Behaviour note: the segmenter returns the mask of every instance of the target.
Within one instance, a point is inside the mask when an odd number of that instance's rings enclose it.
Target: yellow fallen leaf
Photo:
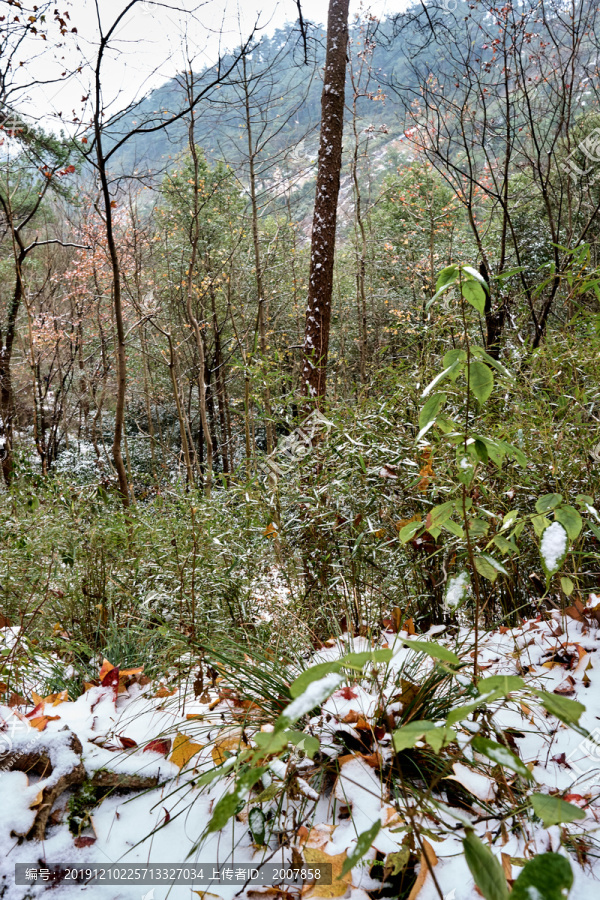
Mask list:
[[[344,896],[351,882],[351,870],[342,879],[341,874],[343,865],[347,857],[346,851],[332,857],[319,848],[305,846],[303,850],[304,858],[307,866],[316,866],[330,863],[332,867],[332,885],[315,884],[308,893],[307,897],[334,898]]]
[[[219,895],[205,891],[192,891],[192,893],[196,894],[203,900],[223,900],[223,898]]]
[[[420,856],[420,871],[407,900],[416,900],[430,874],[430,870],[437,865],[438,861],[437,857],[432,847],[427,840],[423,837],[423,849]]]
[[[174,740],[173,750],[169,759],[181,769],[188,763],[191,758],[203,748],[203,745],[193,743],[188,735],[177,733]]]
[[[120,670],[119,677],[120,679],[126,677],[133,675],[142,673],[144,668],[143,664],[142,666],[128,669]]]
[[[220,766],[228,758],[228,754],[236,753],[240,750],[241,729],[235,729],[227,732],[223,738],[215,742],[211,751],[212,758],[216,766]]]
[[[44,798],[44,792],[42,788],[37,794],[34,800],[29,807],[31,809],[35,809],[42,805]]]

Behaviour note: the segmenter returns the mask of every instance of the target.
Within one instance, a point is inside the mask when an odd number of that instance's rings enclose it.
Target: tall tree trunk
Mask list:
[[[257,321],[263,367],[266,363],[267,353],[267,327],[268,313],[267,302],[264,291],[263,271],[259,235],[258,205],[257,201],[255,161],[256,151],[253,144],[252,129],[252,123],[246,65],[246,55],[242,52],[246,121],[248,149],[253,244],[255,260],[255,273],[258,298],[258,310]],[[264,393],[265,423],[266,437],[266,451],[268,456],[272,452],[274,444],[273,431],[271,417],[271,403],[268,376],[265,372]]]
[[[348,31],[348,18],[349,0],[329,0],[326,59],[321,106],[321,127],[315,205],[313,221],[308,301],[305,328],[302,386],[304,395],[315,401],[318,408],[322,407],[326,392],[327,361],[330,329],[338,197],[341,171]]]

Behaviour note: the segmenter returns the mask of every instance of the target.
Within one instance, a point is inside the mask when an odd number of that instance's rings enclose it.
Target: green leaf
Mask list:
[[[458,277],[458,266],[453,264],[444,268],[438,276],[436,283],[436,294],[442,288],[454,283]]]
[[[340,661],[342,666],[361,671],[368,662],[390,662],[394,652],[390,649],[382,649],[374,651],[367,651],[350,653],[344,656]]]
[[[510,896],[512,900],[530,900],[534,897],[538,900],[565,900],[573,883],[573,874],[569,860],[557,853],[548,852],[536,856],[527,862],[515,882]]]
[[[460,539],[464,539],[464,532],[461,526],[453,521],[454,520],[450,519],[443,523],[442,528]]]
[[[561,503],[563,499],[560,494],[552,493],[541,496],[536,502],[535,506],[537,513],[543,514],[556,508]]]
[[[490,759],[495,763],[511,770],[525,778],[530,779],[532,778],[530,771],[518,757],[510,750],[501,744],[476,734],[471,743],[474,750]]]
[[[299,675],[290,686],[289,690],[292,699],[295,699],[301,695],[311,683],[318,680],[331,673],[340,671],[341,665],[339,661],[329,662],[321,663],[307,669]]]
[[[452,514],[456,505],[454,501],[449,501],[436,506],[431,509],[429,513],[430,517],[431,517],[430,524],[436,527],[441,526]]]
[[[467,598],[469,594],[470,582],[469,576],[467,572],[463,570],[455,575],[448,578],[446,588],[444,602],[449,609],[454,610],[458,608]]]
[[[244,799],[248,792],[267,770],[268,767],[250,768],[242,775],[237,780],[233,790],[220,798],[215,805],[212,816],[206,828],[207,833],[219,831],[223,829],[228,821],[235,815],[238,806],[241,800]]]
[[[358,863],[371,847],[373,842],[381,827],[381,821],[375,821],[370,829],[360,834],[357,840],[354,850],[348,855],[343,864],[340,878],[342,878]]]
[[[402,543],[406,543],[413,538],[416,533],[423,527],[423,523],[419,521],[413,521],[415,522],[410,522],[401,529],[399,533],[399,538]]]
[[[500,442],[508,455],[515,459],[518,464],[524,467],[528,466],[527,465],[527,458],[521,449],[507,442],[504,441]]]
[[[433,395],[428,398],[421,411],[419,417],[419,425],[421,430],[431,422],[434,421],[444,404],[447,398],[446,393],[439,393]]]
[[[492,692],[489,696],[487,693],[485,697],[451,710],[446,719],[447,725],[452,725],[467,718],[474,711],[485,706],[489,703],[502,696],[502,692]]]
[[[485,464],[487,464],[489,459],[489,455],[488,450],[486,443],[476,438],[473,445],[476,454],[479,460]]]
[[[600,528],[598,528],[595,524],[588,520],[587,525],[598,540],[600,540]]]
[[[287,734],[289,743],[292,743],[298,749],[304,751],[309,759],[313,759],[313,758],[320,748],[320,743],[317,738],[304,732],[296,731],[289,731],[284,733]]]
[[[544,530],[551,524],[549,519],[542,515],[538,515],[532,517],[531,521],[535,532],[538,537],[540,537]]]
[[[489,397],[493,389],[494,383],[493,373],[487,365],[477,360],[471,362],[470,367],[469,385],[471,391],[479,402],[483,404]]]
[[[398,876],[406,867],[410,858],[410,850],[408,846],[402,846],[399,851],[390,853],[386,856],[385,863],[385,868],[391,870],[390,873],[391,877]]]
[[[585,711],[585,706],[579,702],[562,696],[557,694],[535,689],[533,693],[540,698],[545,709],[565,724],[575,726],[579,724],[579,720],[581,716]]]
[[[261,846],[265,846],[266,828],[266,818],[264,812],[258,807],[253,807],[249,813],[248,823],[252,838],[255,844]]]
[[[508,574],[507,569],[490,556],[486,554],[475,556],[475,566],[478,572],[484,577],[494,583],[499,573]]]
[[[493,541],[496,545],[502,552],[506,554],[510,554],[518,552],[518,546],[513,542],[508,540],[501,535],[498,535],[493,538]]]
[[[562,576],[560,579],[561,587],[566,596],[570,596],[574,589],[574,583],[570,578],[566,576]]]
[[[433,749],[435,753],[439,753],[441,749],[457,739],[457,734],[451,727],[446,724],[429,730],[425,733],[424,738],[428,745]]]
[[[477,886],[486,900],[508,900],[509,896],[508,888],[501,864],[488,847],[485,846],[472,830],[469,830],[463,842],[464,853],[467,864]]]
[[[570,540],[575,541],[581,532],[583,523],[579,512],[572,506],[564,504],[555,510],[554,515],[555,519],[564,527]]]
[[[585,812],[578,807],[572,804],[567,802],[556,796],[551,796],[547,794],[536,793],[531,795],[530,802],[535,814],[541,819],[543,824],[546,828],[554,825],[573,822],[585,818]]]
[[[478,270],[470,266],[462,266],[462,270],[465,274],[471,278],[476,280],[484,289],[487,293],[490,290],[485,280]]]
[[[500,675],[491,676],[478,682],[477,687],[480,694],[491,692],[499,692],[500,695],[505,696],[514,692],[522,690],[526,687],[524,680],[518,676]]]
[[[273,732],[258,732],[252,737],[260,752],[260,756],[279,753],[288,744],[290,731],[275,731]]]
[[[416,742],[422,739],[426,732],[436,727],[433,722],[426,720],[419,720],[410,722],[393,732],[393,743],[395,751],[398,752],[415,746]]]
[[[472,355],[482,358],[499,372],[506,377],[513,378],[513,374],[501,363],[490,355],[481,347],[472,347],[471,350]]]
[[[444,355],[443,360],[443,365],[445,369],[451,366],[456,362],[466,362],[467,358],[467,354],[463,349],[455,348],[450,350]]]
[[[454,653],[436,642],[402,639],[402,643],[410,648],[428,655],[436,659],[456,665],[460,665],[462,660]]]
[[[474,281],[468,280],[470,281],[463,281],[461,288],[462,295],[468,303],[474,307],[482,316],[485,312],[486,295],[481,285]]]
[[[472,459],[468,447],[466,454],[463,444],[457,447],[456,454],[457,475],[460,482],[468,486],[470,485],[474,477],[475,471],[475,463]]]
[[[454,372],[458,373],[461,365],[457,360],[453,364],[446,368],[434,378],[422,393],[421,396],[426,397],[437,384],[447,377],[451,377]]]

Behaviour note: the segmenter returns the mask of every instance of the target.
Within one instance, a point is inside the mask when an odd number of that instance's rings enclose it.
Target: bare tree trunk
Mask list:
[[[124,319],[123,315],[120,266],[114,233],[112,206],[105,161],[102,145],[102,133],[101,118],[102,112],[100,70],[99,61],[96,70],[96,97],[94,121],[96,148],[96,160],[104,206],[106,236],[112,272],[112,288],[117,340],[116,353],[117,385],[114,433],[112,449],[113,461],[117,475],[119,489],[124,507],[129,507],[129,490],[126,470],[121,448],[125,414],[125,401],[127,372]]]
[[[266,332],[268,316],[264,288],[262,262],[260,248],[258,218],[258,208],[256,192],[255,151],[252,136],[252,123],[246,66],[246,55],[242,54],[247,137],[248,141],[248,150],[252,223],[252,231],[255,262],[256,281],[258,297],[258,328],[263,366],[266,362],[267,353]],[[269,386],[265,375],[264,396],[266,439],[267,456],[272,452],[274,443],[271,416],[271,407]]]
[[[316,402],[317,407],[322,408],[326,392],[327,361],[330,329],[337,212],[342,154],[349,0],[329,0],[326,59],[321,107],[321,128],[315,205],[313,221],[308,301],[306,316],[302,381],[303,394]]]
[[[199,163],[197,149],[195,144],[194,111],[191,108],[188,135],[189,146],[194,169],[194,204],[192,212],[192,222],[190,232],[191,256],[188,271],[186,297],[186,306],[188,319],[193,329],[199,360],[197,381],[202,431],[207,451],[206,472],[204,481],[205,495],[209,498],[211,494],[213,467],[213,442],[207,417],[207,405],[205,371],[206,366],[204,341],[198,321],[194,314],[192,302],[194,283],[194,271],[197,259],[199,238],[199,216],[200,212],[198,195],[199,185]],[[193,92],[193,80],[189,81],[186,74],[186,86],[190,99]],[[191,74],[189,78],[194,79]]]

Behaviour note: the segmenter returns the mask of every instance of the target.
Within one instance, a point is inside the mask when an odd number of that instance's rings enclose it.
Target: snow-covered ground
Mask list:
[[[501,628],[480,637],[479,662],[483,675],[521,675],[529,686],[585,704],[580,726],[599,740],[599,746],[521,695],[492,704],[494,728],[511,734],[511,745],[534,777],[529,793],[557,793],[583,811],[581,820],[545,828],[531,813],[502,823],[486,814],[490,806],[506,812],[514,776],[510,771],[503,785],[467,743],[478,725],[468,720],[454,725],[465,756],[454,764],[454,779],[472,795],[472,806],[453,807],[440,784],[436,792],[437,814],[416,807],[408,811],[390,793],[389,764],[394,754],[391,731],[380,725],[382,705],[392,717],[406,702],[398,695],[399,676],[410,671],[413,685],[425,678],[435,663],[403,642],[418,637],[383,631],[376,648],[390,648],[393,657],[378,669],[326,675],[329,694],[303,730],[319,741],[321,759],[337,760],[337,779],[321,790],[313,778],[318,766],[300,751],[273,758],[247,803],[220,831],[205,833],[217,801],[233,787],[232,775],[200,786],[197,779],[257,743],[256,735],[262,726],[265,737],[273,727],[259,722],[224,681],[195,697],[192,683],[181,684],[175,691],[148,682],[138,670],[122,672],[105,662],[96,684],[73,702],[59,694],[20,706],[0,706],[0,897],[9,900],[37,897],[50,889],[39,880],[26,887],[14,885],[15,863],[40,864],[231,864],[273,862],[316,865],[329,860],[333,863],[334,884],[303,889],[305,897],[344,896],[352,900],[364,900],[382,885],[371,877],[369,862],[400,852],[413,820],[428,837],[425,850],[431,862],[442,895],[453,900],[475,900],[479,897],[462,852],[465,823],[491,847],[509,878],[517,878],[526,859],[549,850],[560,851],[566,835],[580,854],[569,853],[575,879],[570,900],[595,900],[600,894],[600,866],[595,859],[600,807],[600,638],[592,596],[586,610],[524,622],[520,628]],[[57,798],[42,842],[18,838],[32,828],[46,789],[81,762],[90,779],[99,771],[156,779],[156,786],[112,793],[91,810],[91,818],[77,839],[67,825],[69,788]],[[63,900],[76,896],[144,900],[215,898],[296,897],[301,892],[234,884],[151,886],[133,883],[125,886],[69,885],[64,881],[53,887],[50,895]],[[282,848],[273,837],[267,849],[255,845],[249,825],[249,808],[258,804],[266,814],[271,806],[290,843]],[[346,636],[315,653],[310,665],[337,661],[348,653],[375,649],[364,639]],[[38,752],[44,747],[53,769],[43,777],[9,769],[8,759]],[[467,630],[446,640],[440,626],[417,639],[437,641],[469,660],[472,636]],[[365,858],[342,877],[342,862],[355,850],[358,837],[378,821],[382,823]],[[425,868],[416,883],[418,900],[439,899],[439,891]],[[349,751],[340,740],[340,732],[360,741],[368,733],[372,751]],[[527,806],[522,796],[514,799],[515,806]],[[82,743],[73,750],[72,734]],[[277,790],[287,780],[288,791]]]

